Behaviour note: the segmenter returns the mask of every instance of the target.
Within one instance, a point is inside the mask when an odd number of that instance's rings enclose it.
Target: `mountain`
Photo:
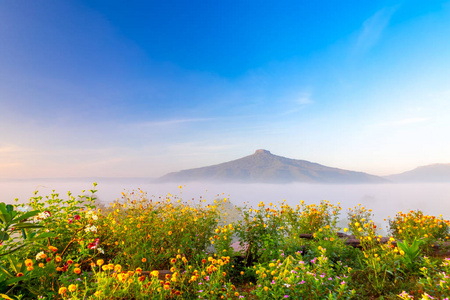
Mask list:
[[[256,151],[254,154],[232,161],[210,166],[185,170],[168,174],[159,178],[156,182],[175,182],[180,183],[188,181],[200,181],[239,182],[248,183],[252,182],[271,183],[287,183],[294,182],[317,183],[379,183],[388,182],[387,180],[380,177],[364,173],[345,170],[329,167],[303,160],[296,160],[274,155],[268,151],[260,149]]]
[[[383,177],[394,182],[450,182],[450,164],[433,164],[431,165],[421,166],[409,171],[402,173],[387,176]]]

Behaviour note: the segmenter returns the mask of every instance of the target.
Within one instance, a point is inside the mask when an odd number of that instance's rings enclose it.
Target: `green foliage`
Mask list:
[[[403,241],[390,237],[388,243],[382,244],[372,219],[372,211],[358,205],[348,213],[349,229],[360,242],[361,248],[350,247],[338,233],[337,221],[341,208],[324,201],[317,205],[301,202],[294,208],[283,202],[276,205],[260,203],[257,208],[242,208],[239,216],[235,207],[224,199],[214,201],[214,205],[186,202],[170,195],[157,200],[149,199],[143,191],[123,193],[122,201],[116,201],[107,208],[98,209],[95,202],[95,184],[93,189],[76,197],[69,192],[66,201],[55,192],[45,197],[34,195],[27,205],[12,205],[0,204],[0,224],[2,244],[0,248],[0,298],[9,299],[153,299],[237,299],[241,297],[257,299],[280,299],[286,297],[293,299],[414,299],[443,299],[450,297],[449,259],[423,257],[424,244],[448,240],[448,221],[420,213],[398,214],[390,228],[397,238],[404,237]],[[169,275],[160,279],[154,269],[170,269]],[[236,241],[241,244],[241,251],[235,251],[231,244]],[[410,235],[417,229],[420,234],[416,239]],[[310,239],[299,238],[305,232]]]
[[[348,283],[351,272],[351,268],[347,268],[340,263],[332,263],[325,254],[327,249],[319,247],[320,256],[314,258],[309,261],[305,261],[299,252],[293,256],[283,257],[270,263],[267,268],[261,265],[256,266],[257,272],[257,288],[252,292],[259,299],[281,299],[285,298],[302,299],[348,299],[355,293],[349,287]]]
[[[418,267],[418,263],[417,261],[419,257],[421,251],[420,247],[424,242],[421,240],[414,239],[411,245],[408,245],[407,241],[401,242],[397,242],[397,246],[405,253],[402,257],[402,259],[406,267],[409,272],[414,272],[416,271]]]
[[[425,215],[422,211],[419,210],[415,211],[411,211],[407,213],[398,212],[394,218],[389,220],[389,232],[397,239],[405,241],[408,243],[412,243],[417,237],[423,241],[422,245],[428,252],[434,243],[441,241],[448,241],[450,230],[450,223],[448,220],[444,220],[441,215],[438,217]]]

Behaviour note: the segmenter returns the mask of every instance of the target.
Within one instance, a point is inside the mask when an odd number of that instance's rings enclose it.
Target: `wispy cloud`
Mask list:
[[[398,6],[394,6],[396,7],[385,8],[377,12],[372,16],[366,20],[364,22],[358,36],[354,49],[354,54],[361,55],[368,51],[377,44],[381,37],[383,33],[389,24],[390,20],[395,12],[398,8]]]
[[[287,101],[288,105],[288,109],[285,110],[278,114],[275,115],[278,116],[283,116],[291,114],[298,112],[303,109],[307,106],[313,104],[314,102],[312,99],[312,94],[308,92],[303,92],[299,94],[294,96],[293,96]]]
[[[189,123],[202,122],[212,121],[216,119],[212,118],[188,118],[186,119],[174,119],[158,121],[152,121],[142,122],[131,124],[133,125],[131,126],[143,128],[141,127],[163,126],[169,126],[179,124]]]
[[[313,95],[310,93],[302,93],[296,101],[299,105],[305,105],[314,103],[314,102],[311,97]]]
[[[392,121],[375,124],[375,126],[384,127],[388,127],[403,126],[418,123],[424,122],[430,120],[430,118],[420,117],[416,117],[414,118],[408,118]]]

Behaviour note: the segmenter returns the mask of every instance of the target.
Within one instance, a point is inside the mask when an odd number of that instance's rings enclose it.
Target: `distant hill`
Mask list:
[[[384,177],[389,180],[395,182],[450,182],[450,164],[433,164],[431,165],[421,166],[409,171],[403,173],[391,175]]]
[[[158,179],[157,182],[175,182],[179,183],[191,181],[200,181],[237,182],[248,183],[252,182],[269,183],[289,183],[294,182],[317,183],[379,183],[388,182],[387,180],[380,177],[364,173],[345,170],[329,167],[303,160],[296,160],[274,155],[266,150],[257,150],[254,154],[232,161],[210,166],[185,170],[178,172],[170,173]]]

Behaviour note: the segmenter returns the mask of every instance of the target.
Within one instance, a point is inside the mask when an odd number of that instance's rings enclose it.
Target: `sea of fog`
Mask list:
[[[373,210],[375,221],[379,228],[385,228],[387,224],[383,219],[394,216],[398,211],[421,210],[426,214],[437,215],[442,214],[446,219],[450,219],[450,183],[410,184],[354,184],[350,185],[340,184],[266,184],[204,183],[190,183],[183,185],[180,189],[179,184],[156,184],[140,179],[97,179],[97,200],[107,204],[122,197],[122,192],[130,192],[140,189],[147,193],[147,196],[156,198],[165,197],[170,193],[173,197],[178,197],[184,200],[193,200],[197,202],[204,198],[207,203],[212,203],[214,199],[227,197],[233,204],[240,206],[246,205],[255,207],[260,201],[277,203],[285,199],[288,204],[295,205],[304,200],[307,204],[318,203],[322,200],[328,200],[333,204],[340,202],[342,209],[340,227],[346,227],[345,220],[348,209],[360,204],[365,207]],[[38,195],[44,196],[50,195],[54,189],[62,197],[66,197],[68,190],[78,196],[83,189],[87,191],[93,188],[91,180],[63,180],[35,179],[33,180],[18,180],[0,181],[0,202],[15,203],[14,199],[18,198],[20,203],[26,202],[34,195],[34,191],[38,189]],[[384,229],[381,233],[385,233]]]

